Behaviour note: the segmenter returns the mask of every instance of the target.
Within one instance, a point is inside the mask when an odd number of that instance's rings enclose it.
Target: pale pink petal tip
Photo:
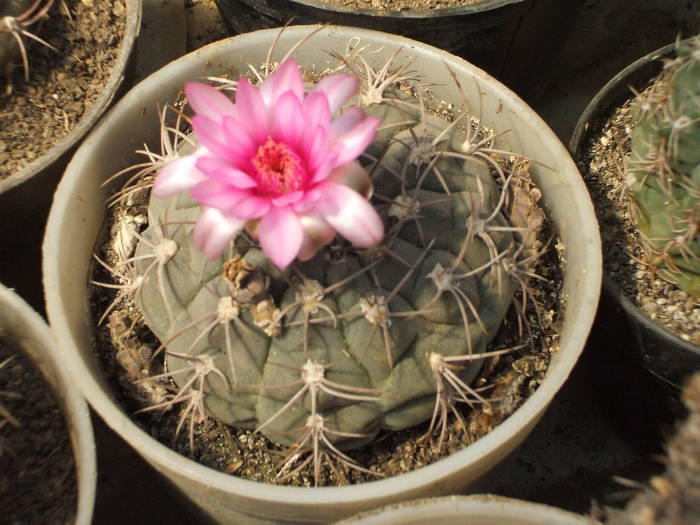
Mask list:
[[[203,208],[202,214],[197,222],[193,231],[193,240],[198,249],[204,253],[205,257],[209,260],[213,260],[220,256],[225,250],[231,241],[240,232],[245,222],[235,218],[226,216],[218,210],[211,208]]]
[[[332,114],[339,109],[352,98],[359,86],[359,79],[354,75],[343,73],[337,73],[321,79],[311,92],[321,91],[327,96],[331,112]]]
[[[262,217],[258,230],[258,236],[262,249],[274,264],[280,269],[284,269],[296,258],[303,243],[304,231],[299,219],[290,208],[272,207],[266,215]]]
[[[301,72],[295,59],[289,58],[278,67],[276,71],[265,80],[260,87],[260,92],[267,107],[269,107],[274,104],[279,97],[287,91],[291,91],[300,102],[304,97],[304,84]]]
[[[185,83],[184,90],[188,101],[190,105],[198,115],[202,115],[220,123],[224,115],[235,116],[235,105],[224,93],[206,84],[198,82],[191,81]]]
[[[353,128],[344,134],[337,138],[339,154],[337,161],[339,165],[353,160],[359,157],[367,148],[374,138],[378,127],[381,121],[378,118],[368,117],[353,126]]]
[[[204,181],[207,178],[197,169],[196,164],[199,157],[193,154],[182,157],[175,158],[163,166],[156,175],[152,191],[155,196],[161,198],[168,197],[192,188],[200,182]]]
[[[320,186],[324,194],[316,205],[316,209],[324,218],[333,227],[344,237],[355,245],[366,248],[376,245],[381,241],[384,235],[384,225],[376,210],[365,198],[355,191],[343,185],[325,182]]]

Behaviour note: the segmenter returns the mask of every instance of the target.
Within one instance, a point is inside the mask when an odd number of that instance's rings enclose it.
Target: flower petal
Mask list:
[[[211,260],[215,259],[223,253],[229,243],[238,233],[246,222],[226,215],[220,211],[212,208],[203,207],[203,211],[194,228],[193,233],[193,240],[198,249],[202,251],[207,259]]]
[[[258,230],[258,236],[262,249],[278,268],[285,269],[296,257],[302,245],[304,233],[300,220],[289,207],[274,207],[261,219]]]
[[[377,129],[380,123],[378,118],[368,117],[357,124],[348,132],[337,138],[333,149],[338,152],[337,165],[342,165],[359,157],[373,140]]]
[[[281,95],[288,91],[292,91],[298,100],[301,101],[304,95],[304,86],[302,74],[295,59],[289,58],[282,63],[273,74],[268,77],[260,87],[260,93],[268,109],[272,109]]]
[[[271,207],[271,203],[268,199],[251,194],[247,194],[244,198],[237,202],[230,210],[231,214],[236,217],[247,220],[261,217],[266,214]]]
[[[192,188],[191,194],[192,198],[203,205],[221,210],[227,211],[231,209],[244,199],[248,197],[249,192],[244,190],[239,190],[228,185],[212,180],[205,180]]]
[[[299,100],[293,92],[289,91],[278,98],[271,120],[271,136],[275,141],[284,143],[293,149],[297,148],[298,144],[306,125],[302,106]]]
[[[235,161],[234,152],[228,147],[226,138],[219,123],[209,118],[202,115],[196,115],[191,119],[194,132],[199,143],[208,149],[212,154],[228,160]]]
[[[185,190],[190,189],[200,182],[206,180],[205,175],[196,167],[196,163],[207,150],[203,148],[199,148],[191,154],[175,158],[163,166],[158,172],[155,178],[152,191],[155,196],[160,197],[167,197],[178,193]]]
[[[235,116],[235,105],[227,96],[220,91],[208,85],[198,82],[189,81],[185,83],[184,88],[185,94],[190,105],[198,115],[201,115],[220,123],[224,115]]]
[[[314,212],[299,217],[304,231],[304,240],[297,256],[301,261],[306,261],[312,258],[318,251],[321,248],[333,240],[336,234],[336,230],[327,222],[323,218],[320,214]]]
[[[315,92],[319,91],[325,93],[327,97],[331,114],[334,113],[348,101],[352,97],[359,87],[359,79],[354,75],[343,73],[337,73],[323,78],[316,85],[311,92]]]
[[[231,164],[218,157],[211,157],[205,156],[197,160],[196,167],[210,179],[225,184],[230,185],[238,189],[250,189],[258,186],[257,182],[244,172],[231,166]]]
[[[353,161],[334,169],[326,179],[326,182],[338,184],[351,188],[366,199],[370,196],[372,188],[371,180],[367,171],[358,161]]]
[[[316,126],[320,125],[327,128],[331,119],[331,113],[328,99],[324,93],[319,91],[320,92],[311,92],[304,101],[304,120],[306,124],[306,129],[315,130]]]
[[[323,197],[316,203],[316,209],[332,227],[352,243],[361,247],[370,247],[380,242],[384,234],[384,226],[377,212],[369,202],[355,191],[343,185],[327,182],[323,182],[317,188],[323,192]]]
[[[363,121],[367,117],[361,108],[356,106],[349,108],[345,111],[330,124],[331,136],[335,139],[351,131],[353,127]]]
[[[305,191],[297,191],[284,194],[271,200],[271,201],[274,206],[281,207],[286,206],[290,204],[294,204],[300,201],[304,196]]]
[[[222,124],[223,134],[230,150],[231,157],[236,166],[244,170],[251,170],[252,166],[250,159],[255,155],[258,145],[254,140],[254,137],[249,136],[248,129],[235,118],[226,116],[223,120]]]
[[[304,142],[302,148],[302,152],[306,161],[308,170],[312,173],[316,170],[318,166],[324,162],[330,152],[328,145],[328,134],[327,130],[324,126],[318,125],[308,137],[304,136]]]
[[[260,143],[264,142],[268,134],[268,112],[262,97],[259,91],[249,83],[247,79],[241,78],[238,83],[236,97],[236,108],[238,121],[244,123],[249,137],[256,143]]]
[[[313,185],[322,181],[328,177],[333,169],[338,165],[335,155],[327,155],[319,166],[317,166],[311,181]]]

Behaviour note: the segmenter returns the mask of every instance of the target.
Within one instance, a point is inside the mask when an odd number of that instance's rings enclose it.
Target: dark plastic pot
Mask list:
[[[600,366],[596,367],[597,379],[605,383],[607,393],[612,389],[620,417],[635,426],[659,431],[659,423],[685,413],[679,397],[684,378],[700,368],[700,347],[663,328],[650,319],[624,295],[619,286],[606,276],[604,280],[600,307],[591,337],[591,346],[596,348]],[[647,82],[662,69],[661,59],[672,56],[675,46],[668,45],[634,62],[610,80],[592,100],[578,121],[569,145],[573,157],[579,161],[587,139],[600,128],[613,109],[621,105],[632,96],[631,88],[642,89]]]
[[[215,0],[228,28],[235,34],[266,28],[283,26],[291,20],[295,24],[308,24],[323,23],[359,27],[398,34],[424,42],[462,57],[493,75],[529,102],[534,101],[545,91],[554,57],[572,24],[578,10],[583,4],[583,0],[483,0],[463,6],[428,10],[400,10],[356,9],[328,4],[320,0]]]

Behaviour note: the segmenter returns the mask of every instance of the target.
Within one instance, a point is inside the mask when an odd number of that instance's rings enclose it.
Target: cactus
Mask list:
[[[667,525],[700,523],[700,372],[688,377],[683,393],[683,399],[688,410],[688,416],[668,443],[665,461],[666,470],[663,474],[653,477],[646,486],[633,485],[640,489],[638,494],[629,502],[624,510],[610,510],[608,525]]]
[[[634,203],[632,208],[637,220],[650,264],[658,270],[659,275],[695,297],[700,297],[700,167],[700,35],[677,44],[676,58],[665,63],[664,72],[650,89],[637,96],[633,108],[637,121],[632,139],[631,156],[627,167],[630,194]]]
[[[11,72],[14,63],[19,55],[23,65],[25,80],[29,80],[29,59],[25,39],[31,39],[51,49],[57,51],[55,47],[36,35],[30,32],[27,28],[43,19],[53,5],[54,0],[0,0],[0,66],[4,71],[6,83],[5,94],[9,95],[12,91]]]
[[[357,470],[367,471],[343,452],[370,443],[382,429],[395,431],[430,421],[426,438],[439,434],[438,445],[443,442],[450,412],[461,418],[455,405],[489,402],[472,383],[485,359],[513,349],[487,350],[519,288],[528,298],[528,281],[542,245],[537,239],[543,219],[525,162],[496,147],[497,134],[470,119],[465,106],[450,123],[426,110],[427,93],[418,98],[399,86],[418,92],[422,87],[407,65],[394,65],[398,50],[381,69],[372,68],[361,53],[342,57],[341,66],[356,72],[363,82],[356,101],[365,113],[383,122],[362,160],[375,188],[371,199],[385,224],[384,240],[372,247],[357,247],[338,237],[305,262],[297,261],[281,271],[265,254],[249,232],[239,234],[225,254],[210,261],[192,242],[192,224],[201,215],[200,205],[185,193],[163,198],[150,194],[147,208],[148,226],[142,233],[127,225],[120,226],[117,263],[98,262],[112,273],[119,291],[101,320],[121,301],[133,301],[165,351],[164,371],[137,380],[143,384],[172,378],[179,391],[144,410],[158,410],[185,403],[178,431],[189,416],[192,448],[195,417],[211,416],[236,427],[260,431],[271,440],[289,448],[279,479],[283,479],[312,463],[317,482],[322,461],[331,457]],[[129,168],[135,174],[112,201],[133,206],[152,184],[154,172],[192,147],[191,140],[182,129],[183,114],[170,108],[162,111],[161,155],[143,149],[150,161]],[[167,126],[168,114],[177,114],[176,122]],[[298,452],[309,453],[297,466]],[[222,90],[231,87],[231,81],[221,81]],[[516,303],[516,311],[522,316],[523,306]]]

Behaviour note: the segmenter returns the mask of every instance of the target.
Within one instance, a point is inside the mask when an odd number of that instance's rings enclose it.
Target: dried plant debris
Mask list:
[[[667,444],[665,462],[666,470],[663,474],[651,478],[648,484],[643,486],[630,482],[625,483],[637,489],[638,493],[628,504],[624,510],[609,510],[608,525],[688,525],[700,523],[700,372],[690,377],[683,391],[683,400],[688,410],[687,419],[679,425],[676,433]]]
[[[38,523],[68,523],[74,521],[77,504],[77,492],[76,469],[71,442],[62,412],[52,390],[30,360],[23,354],[14,352],[4,339],[0,338],[0,505],[3,523],[13,524]]]
[[[152,435],[206,465],[250,479],[306,486],[355,483],[411,471],[460,449],[492,430],[537,388],[558,345],[562,261],[557,250],[548,250],[553,233],[538,203],[541,195],[530,179],[529,160],[506,150],[501,133],[487,128],[463,106],[450,108],[433,98],[394,53],[386,64],[373,67],[364,47],[349,47],[336,69],[356,72],[363,82],[357,101],[367,115],[381,117],[382,125],[361,160],[375,189],[371,199],[385,226],[384,240],[370,248],[357,248],[338,236],[306,262],[297,261],[281,271],[267,258],[249,232],[240,234],[226,254],[210,262],[191,242],[191,230],[200,213],[198,204],[183,194],[161,199],[149,193],[155,175],[164,162],[192,149],[189,124],[191,111],[182,100],[162,110],[161,150],[141,149],[145,161],[119,172],[126,184],[110,201],[112,211],[95,256],[93,302],[99,345],[107,374],[118,381],[125,406]],[[276,70],[270,60],[253,74],[262,81]],[[215,85],[229,91],[235,82],[220,79]]]

